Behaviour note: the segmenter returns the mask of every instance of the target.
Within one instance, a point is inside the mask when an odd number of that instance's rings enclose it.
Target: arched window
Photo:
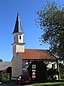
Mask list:
[[[19,38],[21,39],[21,35]]]

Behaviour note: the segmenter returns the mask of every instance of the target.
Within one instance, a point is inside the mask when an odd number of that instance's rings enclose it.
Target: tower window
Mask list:
[[[19,38],[21,39],[21,35]]]

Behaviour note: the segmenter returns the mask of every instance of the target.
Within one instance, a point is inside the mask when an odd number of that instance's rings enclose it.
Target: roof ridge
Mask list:
[[[38,50],[49,51],[48,49],[39,49],[35,48],[37,49],[33,48],[27,48],[24,50]]]

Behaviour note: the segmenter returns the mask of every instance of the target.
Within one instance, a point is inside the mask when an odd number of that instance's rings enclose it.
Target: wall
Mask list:
[[[17,76],[22,75],[22,59],[19,57],[13,57],[12,62],[12,77],[19,77]]]

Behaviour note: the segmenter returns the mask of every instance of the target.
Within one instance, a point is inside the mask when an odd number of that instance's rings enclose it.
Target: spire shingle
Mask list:
[[[17,16],[15,26],[13,33],[13,34],[16,33],[23,33],[21,24],[20,19],[20,17],[18,13]]]

